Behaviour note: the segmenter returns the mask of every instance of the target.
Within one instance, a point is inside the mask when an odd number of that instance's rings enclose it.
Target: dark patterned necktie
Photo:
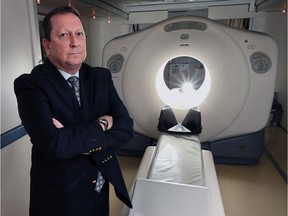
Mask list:
[[[95,192],[96,190],[99,194],[100,193],[103,186],[105,182],[105,180],[101,172],[99,171],[98,170],[98,174],[97,181],[95,187]]]
[[[71,86],[75,93],[77,99],[79,103],[80,106],[80,95],[79,78],[76,76],[72,76],[67,79],[67,80],[71,85]],[[105,182],[105,180],[101,172],[99,171],[98,170],[98,175],[96,184],[95,189],[99,194]]]
[[[80,93],[79,82],[79,78],[76,76],[72,76],[67,79],[67,80],[71,85],[71,86],[75,93],[77,99],[79,103],[80,106]]]

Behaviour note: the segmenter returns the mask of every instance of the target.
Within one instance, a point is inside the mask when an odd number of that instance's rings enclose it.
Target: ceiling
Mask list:
[[[38,14],[44,14],[48,13],[51,9],[60,6],[67,5],[71,5],[79,10],[82,16],[92,18],[94,14],[96,17],[119,16],[129,20],[129,14],[136,12],[159,11],[170,11],[168,12],[182,11],[180,12],[202,9],[206,9],[212,6],[239,5],[248,5],[250,11],[268,11],[273,12],[280,11],[284,9],[287,10],[286,0],[161,0],[94,0],[35,0],[36,2],[40,2],[40,4],[37,4]]]

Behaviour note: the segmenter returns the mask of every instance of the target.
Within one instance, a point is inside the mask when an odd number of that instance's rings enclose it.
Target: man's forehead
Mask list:
[[[52,30],[54,27],[59,28],[63,28],[63,27],[67,28],[69,26],[74,27],[72,28],[78,27],[78,26],[75,26],[75,22],[74,21],[72,25],[71,19],[73,19],[77,22],[78,20],[79,25],[79,28],[83,29],[83,26],[81,20],[75,14],[71,13],[65,13],[61,14],[57,14],[52,17],[51,18],[51,22]],[[70,19],[67,18],[69,17]]]

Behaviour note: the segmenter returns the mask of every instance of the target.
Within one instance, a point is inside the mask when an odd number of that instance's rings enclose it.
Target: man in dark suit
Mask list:
[[[113,185],[118,198],[131,208],[132,207],[117,159],[115,150],[133,137],[133,123],[125,107],[119,97],[113,84],[110,72],[103,68],[94,68],[84,63],[86,56],[86,36],[79,13],[71,7],[62,7],[55,9],[46,16],[43,21],[44,38],[42,44],[48,58],[44,64],[36,66],[31,73],[22,75],[15,80],[14,85],[18,103],[19,114],[25,128],[31,139],[32,144],[32,154],[30,208],[30,216],[104,216],[109,215],[109,182]],[[67,79],[71,76],[79,77],[79,83],[75,90],[74,84],[68,84]],[[98,186],[99,182],[104,182],[104,186]]]

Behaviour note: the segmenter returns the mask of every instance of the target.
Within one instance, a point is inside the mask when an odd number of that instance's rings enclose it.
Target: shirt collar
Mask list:
[[[58,69],[61,74],[65,79],[66,81],[69,77],[73,76],[77,76],[79,79],[79,70],[76,74],[72,75],[62,70]]]

